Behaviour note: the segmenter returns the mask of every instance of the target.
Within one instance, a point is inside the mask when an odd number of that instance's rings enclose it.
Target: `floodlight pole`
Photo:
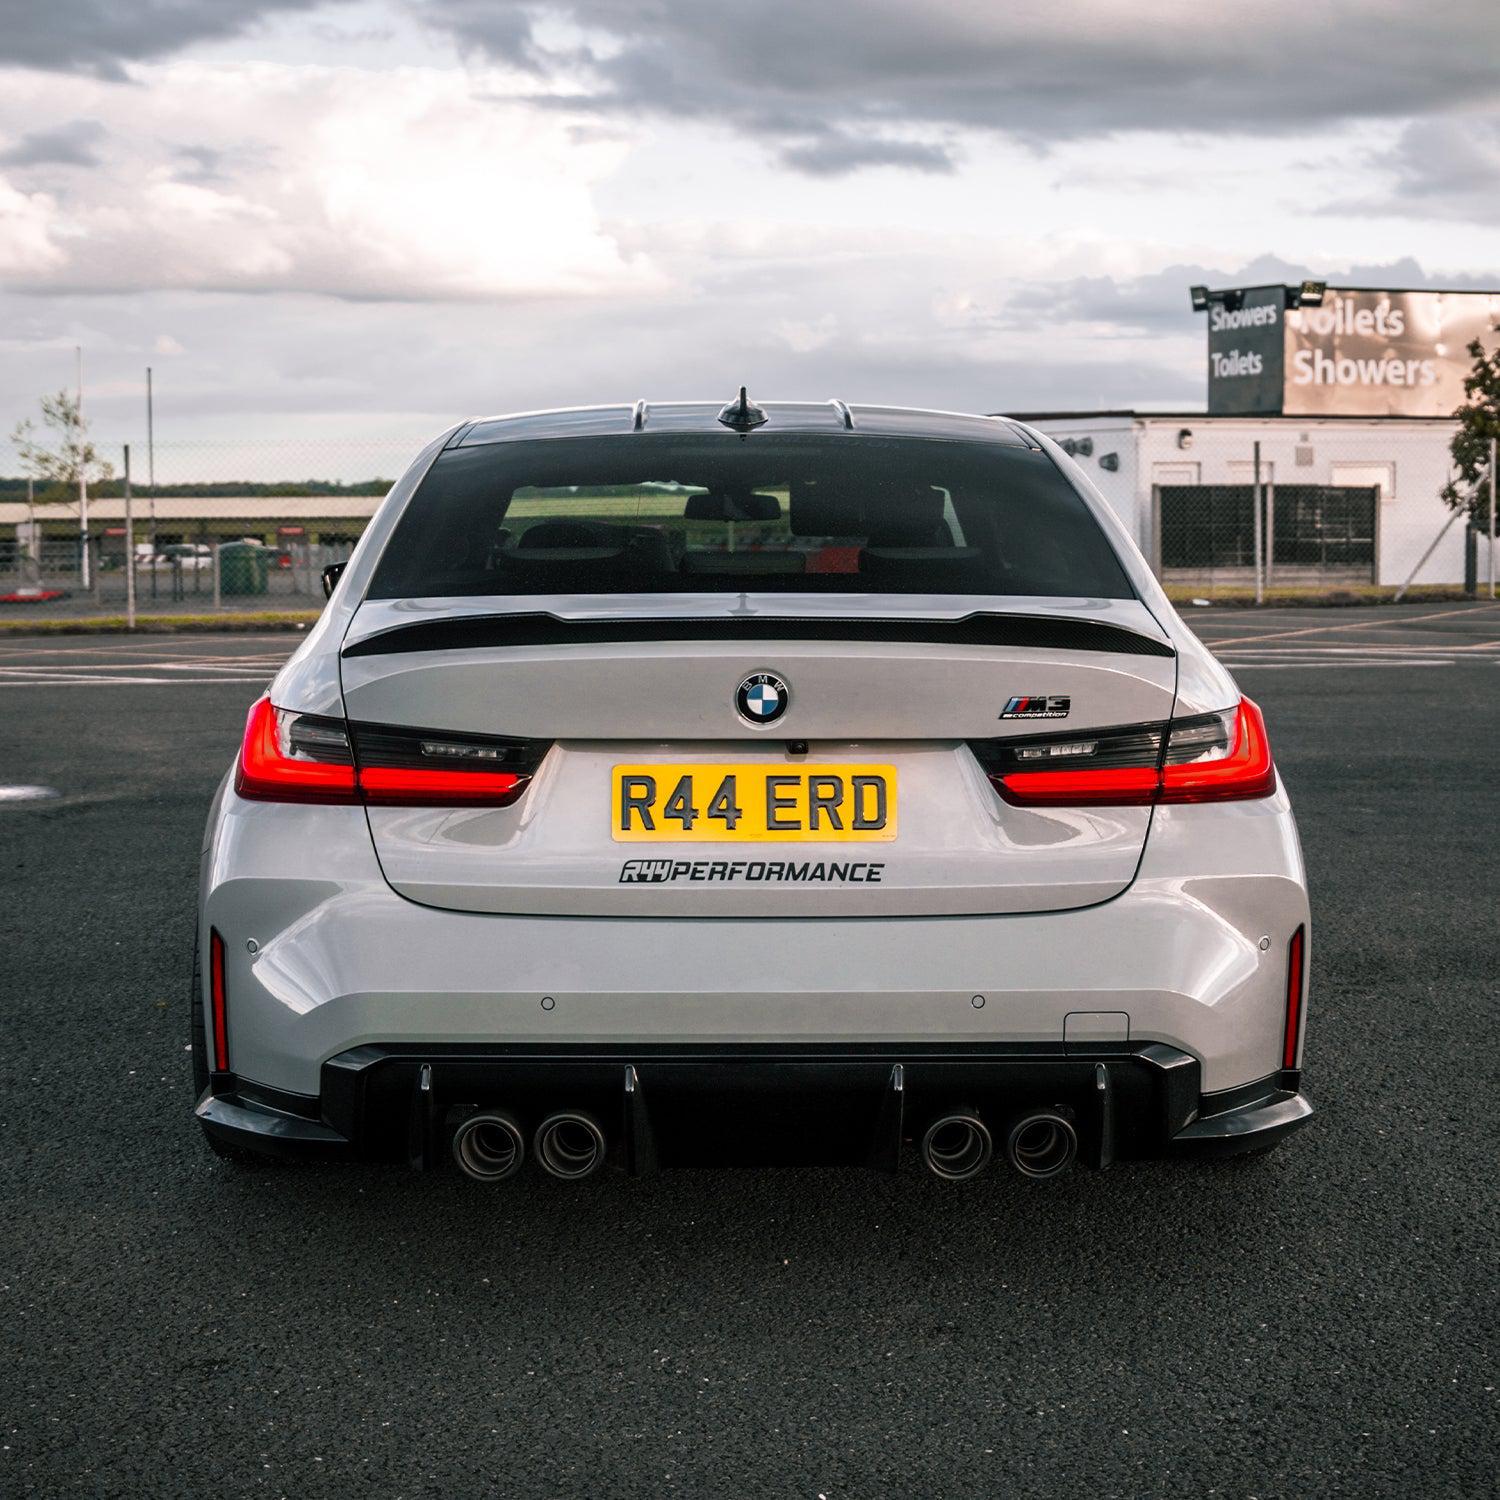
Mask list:
[[[80,587],[87,592],[91,585],[91,573],[88,538],[88,504],[87,481],[82,457],[84,440],[82,404],[83,400],[82,353],[81,346],[75,346],[77,378],[77,393],[74,430],[79,507],[80,551]]]
[[[126,443],[123,447],[123,468],[126,589],[126,620],[128,631],[136,628],[136,595],[130,448]]]
[[[154,469],[154,421],[153,398],[153,373],[151,367],[146,367],[148,461],[148,488],[150,519],[150,541],[154,554],[156,545],[156,518],[155,505],[156,495]]]

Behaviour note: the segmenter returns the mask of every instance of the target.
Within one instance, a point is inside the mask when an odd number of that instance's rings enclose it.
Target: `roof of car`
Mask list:
[[[716,433],[744,435],[745,429],[720,422],[726,404],[715,401],[649,403],[643,400],[634,403],[525,412],[473,420],[456,430],[447,447],[464,447],[520,440],[646,433]],[[765,420],[749,431],[769,433],[839,433],[987,441],[1009,447],[1036,447],[1036,441],[1020,427],[1003,417],[888,406],[852,405],[833,399],[826,402],[764,402],[758,407]]]

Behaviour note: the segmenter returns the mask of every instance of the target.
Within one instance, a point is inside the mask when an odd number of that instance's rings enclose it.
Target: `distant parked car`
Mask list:
[[[143,543],[137,547],[138,569],[168,572],[175,570],[187,572],[212,569],[213,564],[213,550],[208,544],[165,544],[153,552],[149,543]]]
[[[32,604],[49,602],[69,597],[69,591],[35,585],[24,585],[5,593],[0,593],[0,604]]]

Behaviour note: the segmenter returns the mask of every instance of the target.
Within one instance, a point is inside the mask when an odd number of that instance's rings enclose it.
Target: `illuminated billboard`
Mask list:
[[[1473,365],[1467,346],[1477,337],[1492,347],[1500,338],[1500,292],[1400,291],[1328,287],[1320,306],[1297,305],[1295,289],[1276,286],[1213,294],[1208,306],[1210,414],[1433,417],[1451,415],[1464,399],[1463,382]]]

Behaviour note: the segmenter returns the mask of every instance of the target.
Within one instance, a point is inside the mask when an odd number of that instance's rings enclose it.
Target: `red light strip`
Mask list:
[[[1286,1019],[1282,1066],[1287,1069],[1295,1068],[1299,1041],[1304,983],[1304,928],[1299,927],[1293,935],[1288,948]]]
[[[516,798],[529,778],[506,772],[469,771],[365,767],[359,771],[359,784],[371,804],[429,802],[439,804],[474,802],[501,805]]]
[[[1020,805],[1068,806],[1073,805],[1150,805],[1158,798],[1159,774],[1155,766],[1138,768],[1058,770],[1011,773],[992,779],[997,788],[1006,799]]]
[[[230,1069],[227,1038],[227,996],[225,972],[225,947],[223,938],[216,930],[210,929],[210,964],[211,1002],[214,1060],[215,1071],[226,1072]]]

